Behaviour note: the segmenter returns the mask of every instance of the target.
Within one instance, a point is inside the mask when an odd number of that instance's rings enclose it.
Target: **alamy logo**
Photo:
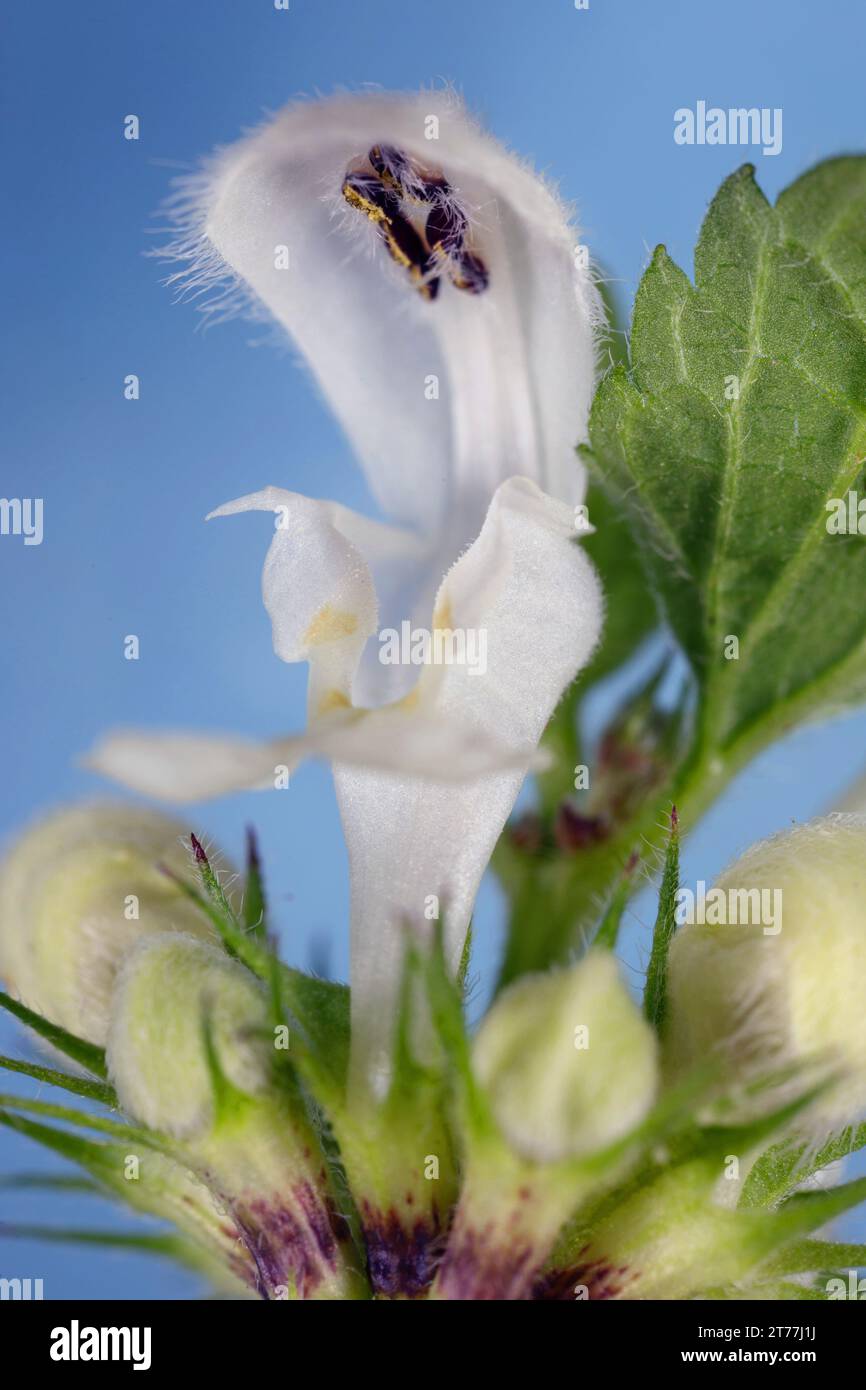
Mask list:
[[[73,1319],[69,1327],[56,1326],[51,1333],[50,1358],[57,1361],[132,1361],[134,1370],[148,1370],[151,1365],[151,1327],[108,1327],[80,1326],[78,1319]]]
[[[487,629],[456,629],[436,626],[432,632],[425,629],[413,629],[410,621],[404,620],[399,632],[394,628],[383,629],[379,635],[379,660],[383,665],[467,665],[470,674],[485,674],[487,667]]]
[[[43,1278],[32,1279],[28,1278],[5,1278],[0,1278],[0,1300],[44,1300]]]
[[[847,1272],[847,1285],[845,1280],[837,1276],[828,1280],[825,1286],[828,1300],[843,1300],[862,1301],[866,1300],[866,1278],[859,1278],[856,1270],[850,1269]]]
[[[861,497],[857,491],[851,490],[843,497],[829,499],[825,505],[827,511],[826,530],[831,535],[847,534],[856,535],[866,535],[866,497]]]
[[[706,101],[699,100],[694,108],[678,108],[674,114],[674,141],[681,145],[760,145],[764,154],[770,156],[779,154],[782,149],[782,108],[728,108],[707,107]]]
[[[675,918],[677,925],[762,925],[764,935],[777,935],[782,929],[782,889],[707,889],[705,881],[698,880],[695,893],[689,888],[678,889],[675,901]]]
[[[43,538],[43,498],[0,498],[0,536],[14,535],[23,536],[25,545],[41,545]]]

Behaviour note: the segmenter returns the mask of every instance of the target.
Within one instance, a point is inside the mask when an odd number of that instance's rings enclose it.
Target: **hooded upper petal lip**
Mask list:
[[[382,513],[427,540],[415,549],[435,582],[478,533],[496,486],[512,475],[532,477],[546,493],[574,504],[582,500],[586,480],[573,448],[584,438],[596,369],[595,329],[603,317],[592,275],[575,251],[579,236],[560,200],[545,182],[476,124],[454,93],[445,89],[403,96],[371,92],[288,106],[261,128],[218,154],[192,186],[185,207],[185,232],[172,253],[191,262],[189,280],[199,292],[209,276],[224,273],[292,336],[354,447]],[[346,204],[340,192],[346,172],[385,141],[418,165],[443,171],[468,221],[473,246],[489,268],[490,284],[484,295],[466,294],[444,279],[435,302],[425,302],[383,250],[374,224]],[[277,247],[287,248],[288,267],[274,255]]]

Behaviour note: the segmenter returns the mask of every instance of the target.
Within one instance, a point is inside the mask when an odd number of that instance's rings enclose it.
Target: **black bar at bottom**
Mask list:
[[[52,1302],[0,1300],[0,1333],[7,1355],[13,1351],[22,1368],[64,1378],[81,1373],[92,1379],[105,1367],[112,1373],[216,1372],[222,1377],[237,1371],[248,1381],[277,1374],[300,1375],[311,1363],[330,1378],[343,1360],[356,1371],[371,1364],[371,1347],[379,1347],[375,1359],[397,1377],[418,1361],[400,1356],[399,1336],[407,1327],[398,1311],[396,1322],[378,1323],[379,1313],[356,1311],[361,1320],[346,1327],[338,1310],[328,1314],[325,1306],[266,1309],[262,1303],[198,1302]],[[770,1370],[805,1364],[823,1373],[856,1364],[866,1326],[861,1315],[837,1302],[677,1303],[580,1302],[569,1312],[544,1316],[542,1323],[514,1324],[512,1313],[505,1324],[471,1323],[440,1323],[442,1311],[431,1313],[434,1322],[408,1325],[417,1354],[419,1334],[440,1350],[439,1373],[448,1376],[457,1356],[465,1369],[467,1351],[473,1346],[486,1370],[504,1352],[513,1357],[516,1342],[524,1353],[543,1347],[545,1361],[556,1345],[549,1340],[563,1334],[582,1374],[664,1371],[674,1367],[760,1367]],[[460,1342],[448,1346],[447,1335],[456,1326]]]

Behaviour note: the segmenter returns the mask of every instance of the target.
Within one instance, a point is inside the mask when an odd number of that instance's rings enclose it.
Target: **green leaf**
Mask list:
[[[791,1236],[811,1231],[843,1214],[866,1199],[866,1176],[832,1188],[799,1193],[787,1199],[779,1209],[776,1217],[777,1229]]]
[[[866,1146],[866,1122],[858,1127],[849,1127],[837,1133],[818,1150],[811,1145],[793,1145],[789,1142],[774,1145],[757,1159],[747,1177],[739,1202],[740,1207],[773,1206],[795,1187],[803,1184],[815,1173],[832,1163],[844,1158]]]
[[[12,1224],[0,1223],[0,1235],[7,1238],[38,1240],[59,1244],[85,1245],[143,1253],[169,1258],[200,1274],[219,1277],[222,1271],[214,1266],[207,1253],[192,1240],[175,1231],[155,1232],[124,1232],[84,1228],[71,1228],[24,1224]]]
[[[596,947],[612,951],[616,949],[621,924],[625,909],[634,890],[634,875],[638,862],[638,856],[633,854],[624,868],[592,943]]]
[[[113,1108],[117,1107],[117,1098],[114,1089],[108,1084],[65,1073],[36,1064],[26,1062],[0,1055],[0,1068],[30,1076],[38,1080],[61,1088]]]
[[[10,1115],[10,1111],[40,1115],[108,1135],[123,1141],[127,1146],[131,1143],[137,1143],[174,1159],[178,1159],[178,1149],[166,1138],[155,1131],[121,1123],[86,1111],[9,1094],[0,1094],[0,1122],[8,1124],[19,1117]]]
[[[18,1224],[0,1223],[0,1232],[4,1237],[43,1240],[55,1243],[85,1244],[153,1253],[187,1261],[191,1247],[180,1236],[170,1233],[142,1233]]]
[[[93,1074],[104,1079],[107,1075],[104,1050],[68,1032],[4,993],[0,991],[0,1006],[31,1028],[54,1047],[84,1067]]]
[[[858,1269],[866,1266],[866,1246],[810,1239],[794,1242],[784,1247],[762,1266],[761,1275],[780,1276],[816,1272],[830,1272],[844,1268]]]
[[[606,600],[605,621],[599,648],[579,679],[579,687],[582,692],[624,664],[659,624],[658,608],[647,579],[640,554],[633,541],[621,508],[613,502],[603,488],[593,481],[588,489],[587,502],[589,522],[596,529],[581,542],[599,572]]]
[[[677,812],[674,806],[670,816],[670,829],[647,976],[644,1001],[644,1012],[657,1031],[661,1031],[666,1013],[667,963],[668,952],[675,930],[676,899],[679,888],[679,836]]]
[[[11,1190],[56,1192],[71,1191],[104,1195],[102,1188],[88,1178],[75,1174],[28,1172],[14,1174],[0,1175],[0,1189]]]
[[[101,1183],[116,1190],[118,1186],[118,1173],[122,1171],[123,1159],[128,1150],[119,1144],[108,1142],[99,1142],[69,1131],[44,1124],[0,1108],[0,1124],[35,1141],[45,1148],[77,1164]]]
[[[866,546],[859,535],[829,535],[827,501],[864,488],[866,441],[866,157],[830,161],[807,173],[770,207],[746,165],[724,183],[707,213],[696,251],[694,287],[659,246],[637,292],[631,340],[631,372],[617,366],[605,379],[596,396],[591,419],[591,460],[631,523],[656,590],[703,689],[702,741],[717,754],[771,737],[795,720],[866,697]],[[739,659],[725,659],[729,637],[739,639]]]

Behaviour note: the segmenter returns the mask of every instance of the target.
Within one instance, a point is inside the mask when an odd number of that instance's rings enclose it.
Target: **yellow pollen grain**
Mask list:
[[[302,639],[304,645],[311,647],[350,636],[357,630],[358,622],[356,615],[326,604],[316,614],[311,621]]]

